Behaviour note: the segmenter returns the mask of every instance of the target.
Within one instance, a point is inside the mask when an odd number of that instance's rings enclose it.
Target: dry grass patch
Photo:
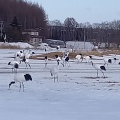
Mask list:
[[[6,45],[2,44],[1,46],[0,44],[0,49],[20,49],[20,46],[12,45]]]
[[[86,52],[81,53],[84,55],[90,55],[101,56],[104,54],[97,51],[88,51]]]
[[[96,51],[92,51],[82,52],[70,52],[69,55],[70,59],[74,59],[76,56],[77,55],[81,53],[84,55],[82,56],[89,55],[101,56],[105,55],[114,54],[119,55],[120,54],[120,50],[108,50],[106,51],[100,52]],[[61,58],[63,55],[63,53],[61,52],[53,52],[49,53],[40,55],[36,55],[31,58],[32,59],[36,59],[43,60],[46,55],[49,59],[54,59],[56,54],[60,56]]]
[[[114,54],[119,55],[120,54],[120,50],[106,50],[108,51],[104,51],[103,54],[105,55]]]
[[[63,54],[62,52],[50,52],[52,53],[48,53],[40,55],[35,55],[30,58],[33,59],[43,60],[46,55],[47,57],[52,59],[56,57],[55,56],[56,54],[60,56],[61,58]]]
[[[56,54],[60,56],[61,58],[63,55],[63,53],[61,52],[53,52],[49,53],[40,55],[36,55],[31,58],[32,59],[36,59],[43,60],[45,56],[46,56],[51,59],[54,59]],[[82,56],[87,55],[95,55],[100,56],[101,54],[97,52],[96,53],[94,52],[87,52],[85,53],[81,53],[84,55]],[[73,52],[70,52],[69,55],[70,59],[74,59],[76,56],[77,55],[82,52],[77,53]]]

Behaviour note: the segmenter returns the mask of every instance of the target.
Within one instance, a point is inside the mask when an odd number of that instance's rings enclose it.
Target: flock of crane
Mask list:
[[[97,78],[98,76],[98,71],[100,71],[103,75],[104,79],[105,78],[104,71],[106,71],[106,67],[108,67],[108,64],[116,64],[116,61],[120,59],[118,58],[117,58],[116,54],[114,54],[111,56],[104,56],[101,58],[103,61],[103,63],[102,64],[94,63],[93,64],[93,59],[92,55],[88,56],[84,56],[81,54],[77,55],[76,58],[78,63],[83,61],[84,59],[86,63],[91,63],[93,67],[97,70]],[[120,64],[120,62],[117,63]]]
[[[94,60],[92,55],[87,56],[83,56],[80,52],[80,54],[76,55],[75,59],[78,65],[78,63],[84,63],[82,62],[87,63],[88,63],[92,65],[97,72],[97,79],[98,77],[98,71],[99,71],[103,74],[103,78],[105,78],[104,72],[106,71],[106,67],[108,67],[108,64],[112,64],[116,63],[117,60],[119,60],[116,55],[108,56],[104,56],[101,58],[103,61],[103,63],[94,63]],[[52,77],[53,75],[54,81],[55,83],[55,79],[56,77],[58,82],[59,65],[62,64],[63,67],[68,66],[69,68],[70,64],[70,60],[69,62],[70,59],[69,56],[69,52],[67,52],[63,54],[62,59],[60,56],[56,55],[55,56],[55,60],[57,61],[57,65],[53,67],[52,66],[51,72],[50,70]],[[45,67],[47,67],[47,63],[48,59],[46,55],[45,57]],[[117,63],[120,64],[120,62]]]
[[[14,81],[10,82],[9,87],[10,90],[11,85],[17,83],[15,82],[19,82],[20,84],[20,88],[19,92],[20,91],[22,86],[23,88],[23,92],[24,90],[24,86],[23,82],[28,81],[32,81],[32,76],[29,74],[19,73],[18,75],[17,70],[18,69],[20,64],[22,63],[20,62],[24,62],[25,64],[25,68],[30,68],[31,70],[31,66],[29,62],[30,56],[31,56],[35,53],[30,50],[29,49],[26,53],[24,50],[21,50],[16,53],[15,52],[14,59],[14,60],[9,62],[9,63],[7,64],[12,66],[12,72],[15,72]],[[104,71],[106,71],[106,67],[108,67],[108,64],[115,63],[118,59],[117,60],[116,55],[114,55],[110,58],[111,57],[103,57],[103,62],[104,60],[103,64],[94,63],[93,60],[93,56],[91,55],[87,56],[83,56],[80,52],[80,54],[76,55],[75,60],[76,63],[78,64],[83,62],[91,64],[95,69],[97,72],[97,78],[98,76],[98,71],[100,71],[103,75],[104,79],[105,78]],[[48,56],[45,56],[44,58],[45,64],[45,68],[49,70],[51,75],[52,77],[53,75],[54,83],[57,82],[55,81],[59,82],[58,78],[59,68],[60,63],[63,67],[67,66],[70,67],[70,63],[69,52],[64,52],[63,56],[61,58],[60,56],[56,54],[54,59],[56,61],[56,65],[55,65],[51,68],[49,68],[48,64],[49,58],[48,60]],[[120,64],[119,61],[118,64]]]
[[[17,69],[18,69],[20,64],[22,63],[20,62],[24,62],[26,66],[27,69],[29,65],[29,68],[31,68],[29,61],[30,56],[33,56],[31,55],[36,54],[30,50],[29,49],[26,53],[24,50],[21,50],[19,51],[16,53],[15,52],[14,59],[14,60],[9,62],[8,65],[11,65],[12,69],[13,70],[11,71],[16,73],[14,77],[14,81],[10,82],[9,87],[10,90],[11,85],[16,83],[17,82],[21,83],[20,84],[20,88],[19,92],[20,91],[22,86],[23,88],[23,92],[24,90],[24,86],[23,82],[30,81],[32,81],[32,76],[30,74],[26,74],[22,73],[17,74]]]

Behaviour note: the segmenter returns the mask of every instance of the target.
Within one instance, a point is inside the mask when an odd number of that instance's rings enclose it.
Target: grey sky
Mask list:
[[[75,18],[78,23],[83,23],[87,22],[94,23],[100,23],[106,21],[120,20],[120,0],[28,0],[34,2],[38,2],[40,6],[41,5],[42,5],[48,15],[49,21],[57,19],[61,21],[61,22],[65,22],[64,21],[67,17],[71,17]]]

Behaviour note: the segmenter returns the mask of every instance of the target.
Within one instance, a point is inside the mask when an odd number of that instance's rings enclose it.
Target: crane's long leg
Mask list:
[[[81,62],[83,62],[83,58],[81,58]]]
[[[45,63],[45,68],[47,65],[47,63]]]
[[[47,60],[45,60],[45,68],[47,65]]]
[[[26,65],[26,70],[27,68],[27,63],[25,63]]]
[[[13,69],[15,68],[12,68],[12,72],[13,74]]]
[[[69,61],[67,61],[68,67],[70,67],[70,65]]]
[[[100,70],[103,74],[104,79],[105,77],[104,72],[101,70]]]
[[[15,73],[17,73],[17,69],[14,68]]]
[[[98,76],[98,69],[97,71],[97,78]]]
[[[57,77],[57,82],[59,82],[58,79],[58,74]]]
[[[64,63],[65,62],[61,63],[64,68]]]
[[[31,70],[31,67],[29,63],[28,64]]]
[[[54,84],[55,82],[55,75],[54,77]]]
[[[20,82],[20,86],[19,93],[21,89],[21,84]]]
[[[22,81],[23,93],[24,91],[24,85]]]
[[[79,64],[79,60],[77,60],[77,64]]]

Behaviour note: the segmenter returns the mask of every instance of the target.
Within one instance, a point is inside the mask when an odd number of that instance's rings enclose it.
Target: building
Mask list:
[[[89,50],[87,51],[91,50],[89,51],[93,50],[94,46],[91,42],[75,41],[67,41],[66,44],[66,48],[76,50],[76,51],[83,50]]]
[[[22,33],[25,37],[28,43],[34,46],[40,46],[38,45],[42,43],[42,38],[43,37],[39,36],[39,30],[33,29],[27,29],[22,32]]]

